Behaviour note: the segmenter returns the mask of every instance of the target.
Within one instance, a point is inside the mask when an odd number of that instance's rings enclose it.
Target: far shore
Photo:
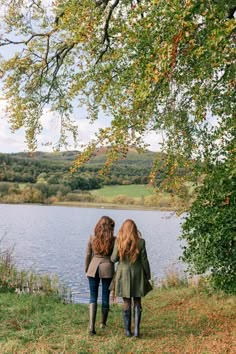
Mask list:
[[[109,209],[128,210],[145,210],[168,211],[177,211],[172,207],[162,207],[164,208],[156,207],[149,207],[142,205],[138,205],[126,204],[128,205],[109,203],[95,203],[89,202],[91,203],[81,202],[55,202],[57,203],[53,203],[50,205],[62,206],[75,207],[94,208]]]
[[[130,210],[157,211],[164,211],[175,212],[178,210],[173,207],[150,207],[142,205],[135,205],[129,204],[125,205],[121,204],[106,203],[78,202],[57,202],[48,204],[44,203],[13,203],[6,203],[0,202],[0,204],[11,205],[33,205],[54,206],[65,206],[69,207],[88,208],[110,209],[125,210]]]

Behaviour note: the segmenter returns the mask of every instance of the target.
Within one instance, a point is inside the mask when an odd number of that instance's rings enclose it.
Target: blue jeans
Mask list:
[[[88,277],[90,292],[90,303],[97,303],[99,286],[100,280],[101,279],[102,285],[102,307],[107,308],[109,308],[109,300],[110,292],[109,287],[112,280],[112,278],[101,278],[99,277],[99,272],[97,268],[97,271],[95,275],[95,277]]]

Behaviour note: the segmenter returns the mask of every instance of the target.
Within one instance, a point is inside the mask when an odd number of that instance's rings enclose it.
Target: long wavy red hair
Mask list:
[[[136,225],[134,221],[130,219],[127,219],[122,225],[118,233],[117,238],[117,246],[119,254],[121,261],[126,257],[128,257],[130,262],[133,264],[136,260],[139,254],[139,246],[138,248],[140,237],[141,239],[141,234],[138,230]]]
[[[104,216],[99,219],[94,229],[94,235],[92,243],[92,247],[95,253],[102,255],[110,255],[112,251],[114,244],[114,231],[115,223],[111,218],[107,216]]]

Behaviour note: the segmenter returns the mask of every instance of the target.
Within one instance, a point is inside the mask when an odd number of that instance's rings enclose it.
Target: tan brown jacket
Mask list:
[[[92,236],[90,236],[86,249],[85,260],[85,272],[87,276],[94,277],[98,268],[99,268],[99,277],[102,278],[112,278],[114,274],[114,264],[110,259],[111,254],[107,255],[107,256],[96,254],[94,252],[92,248]],[[114,244],[115,242],[115,236],[114,238]],[[112,254],[112,249],[111,252]]]

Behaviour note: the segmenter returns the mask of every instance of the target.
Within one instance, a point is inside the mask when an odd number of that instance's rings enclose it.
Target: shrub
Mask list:
[[[81,202],[93,202],[95,198],[94,197],[94,196],[89,193],[69,193],[65,196],[64,200],[66,201]]]
[[[5,196],[1,198],[1,202],[5,203],[14,204],[20,204],[24,203],[24,199],[22,195],[20,194],[12,194],[8,195],[5,195]]]
[[[26,187],[22,192],[22,195],[25,203],[42,203],[43,201],[43,195],[41,191],[35,188],[30,187]]]
[[[183,226],[183,232],[181,239],[187,240],[187,245],[183,247],[183,255],[181,259],[188,264],[188,269],[191,274],[207,274],[213,286],[226,292],[236,293],[236,191],[236,173],[234,155],[230,154],[227,160],[218,162],[215,166],[211,174],[205,179],[196,199],[193,203],[189,214]]]
[[[112,199],[112,202],[116,204],[128,204],[132,205],[136,203],[136,201],[131,197],[129,197],[125,195],[120,195],[116,196],[116,197]]]
[[[12,187],[12,183],[6,182],[0,182],[0,196],[4,196],[4,195],[8,194],[9,189]]]
[[[173,264],[171,267],[166,270],[165,275],[160,281],[159,280],[158,286],[162,288],[168,288],[175,287],[186,286],[188,283],[188,281],[186,273],[185,273],[179,269],[178,268],[176,264]]]

